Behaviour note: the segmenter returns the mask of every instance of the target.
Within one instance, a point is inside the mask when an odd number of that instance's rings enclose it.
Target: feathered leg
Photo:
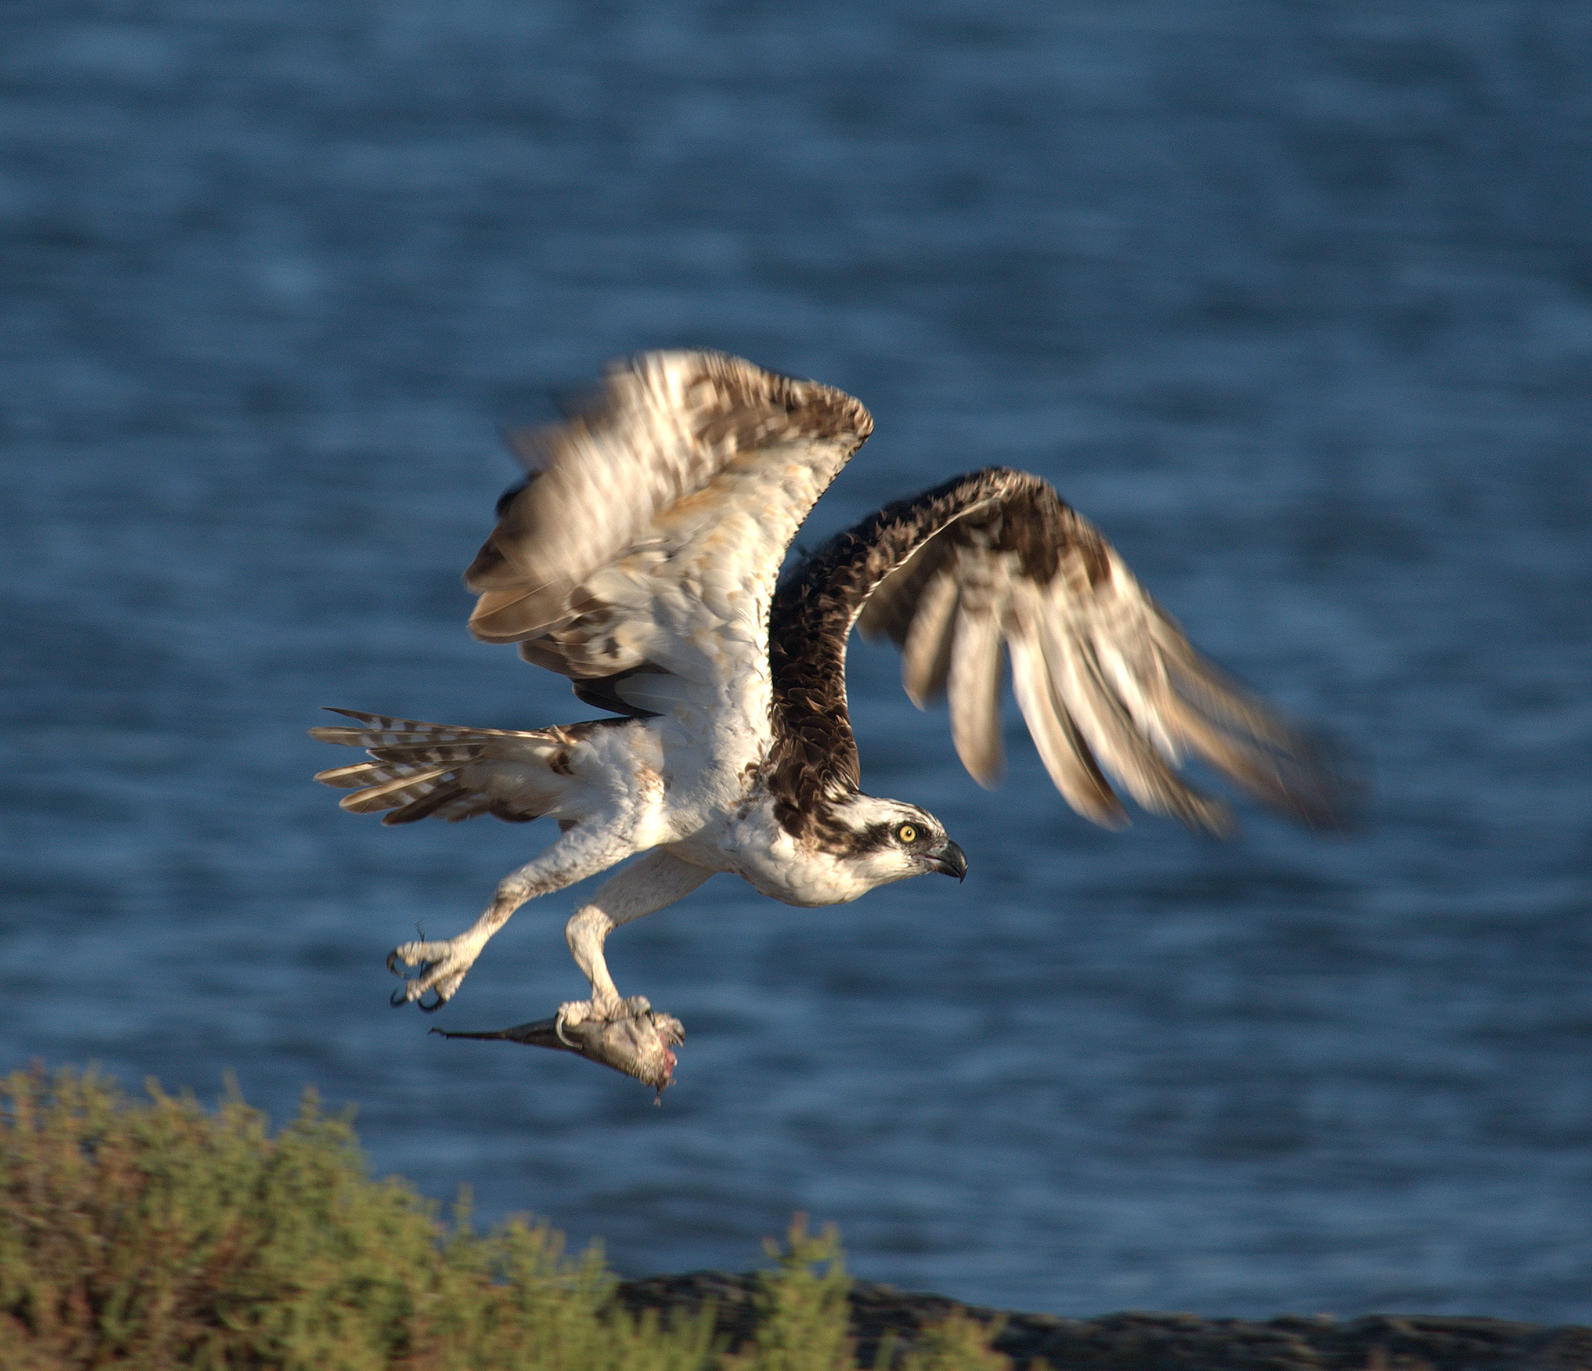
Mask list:
[[[418,940],[400,945],[388,955],[388,968],[401,975],[398,964],[419,969],[391,999],[395,1006],[416,1002],[429,1013],[451,998],[485,945],[519,907],[534,897],[555,892],[608,868],[634,853],[636,847],[618,827],[582,824],[567,831],[539,857],[505,877],[497,887],[495,899],[469,929],[451,939],[439,941]],[[428,1003],[422,998],[429,992],[436,998]]]
[[[555,1017],[490,1032],[440,1032],[446,1037],[506,1040],[571,1051],[642,1080],[660,1092],[670,1084],[677,1061],[673,1049],[684,1041],[684,1027],[672,1016],[655,1011],[643,996],[620,999],[603,957],[603,942],[611,929],[668,905],[698,887],[713,872],[684,862],[656,849],[603,884],[589,903],[579,908],[566,924],[566,939],[577,964],[592,986],[592,999],[562,1004]]]
[[[566,923],[565,936],[574,960],[591,985],[591,1000],[565,1003],[558,1011],[557,1022],[561,1035],[563,1029],[591,1019],[615,1019],[638,1006],[644,1011],[648,1006],[644,1000],[622,1002],[607,967],[602,946],[613,928],[663,908],[695,890],[713,873],[707,869],[689,864],[664,851],[656,850],[615,875],[595,892],[591,902],[578,909]]]

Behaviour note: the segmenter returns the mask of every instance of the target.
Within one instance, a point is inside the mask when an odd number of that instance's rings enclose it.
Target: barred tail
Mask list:
[[[332,710],[358,722],[354,725],[320,726],[308,731],[319,741],[367,748],[371,760],[318,772],[316,781],[351,792],[340,799],[341,808],[358,813],[385,812],[383,824],[403,824],[434,816],[457,821],[485,814],[516,823],[535,819],[555,806],[571,770],[571,749],[582,726],[520,732],[448,726],[340,709]]]

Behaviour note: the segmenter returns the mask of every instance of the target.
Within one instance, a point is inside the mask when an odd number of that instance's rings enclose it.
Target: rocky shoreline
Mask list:
[[[1006,1312],[855,1281],[848,1296],[858,1365],[871,1367],[882,1339],[889,1334],[898,1348],[907,1349],[923,1329],[956,1314],[999,1329],[992,1345],[1021,1369],[1035,1363],[1062,1371],[1592,1371],[1592,1326],[1547,1327],[1482,1317],[1370,1316],[1341,1321],[1328,1317],[1281,1317],[1267,1320],[1209,1319],[1187,1314],[1121,1313],[1086,1319]],[[720,1271],[621,1282],[616,1297],[626,1309],[690,1315],[712,1301],[718,1332],[735,1346],[749,1339],[756,1327],[757,1276]]]

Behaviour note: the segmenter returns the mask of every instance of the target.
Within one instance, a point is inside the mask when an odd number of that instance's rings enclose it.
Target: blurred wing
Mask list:
[[[719,352],[681,351],[644,354],[611,367],[595,400],[558,426],[513,438],[529,479],[500,502],[498,524],[466,573],[466,584],[480,595],[469,628],[485,642],[518,642],[525,659],[570,677],[582,699],[624,713],[664,710],[701,687],[715,688],[751,672],[766,683],[766,610],[786,549],[812,505],[871,430],[872,420],[860,402],[833,388],[780,376]]]
[[[967,770],[985,786],[996,782],[1002,762],[1000,711],[1003,646],[1010,659],[1013,691],[1036,747],[1056,787],[1073,807],[1095,822],[1118,827],[1127,821],[1112,781],[1144,807],[1214,833],[1231,827],[1226,805],[1192,788],[1176,768],[1195,756],[1270,803],[1312,826],[1338,822],[1339,785],[1310,740],[1206,661],[1142,589],[1105,539],[1037,477],[997,468],[974,473],[885,508],[836,538],[805,563],[775,597],[776,645],[793,645],[785,661],[775,655],[776,685],[844,670],[845,637],[854,622],[869,636],[890,638],[902,650],[904,687],[918,706],[945,694],[955,746]]]

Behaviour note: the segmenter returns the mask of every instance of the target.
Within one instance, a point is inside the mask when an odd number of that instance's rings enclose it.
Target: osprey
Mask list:
[[[451,999],[488,941],[520,906],[639,856],[601,886],[567,921],[566,940],[592,994],[561,1007],[552,1026],[563,1043],[575,1028],[646,1017],[645,999],[621,999],[603,956],[612,929],[678,901],[717,872],[737,873],[762,894],[801,907],[851,901],[880,885],[931,871],[963,878],[967,859],[938,820],[917,805],[864,793],[847,708],[844,654],[853,625],[899,646],[906,692],[920,706],[944,694],[956,751],[974,779],[992,785],[1001,762],[1000,699],[1004,649],[1018,706],[1050,777],[1070,805],[1097,824],[1126,823],[1112,780],[1140,805],[1218,834],[1230,826],[1226,806],[1189,786],[1176,768],[1191,755],[1302,821],[1325,825],[1335,818],[1334,782],[1306,738],[1218,673],[1149,597],[1103,537],[1038,477],[999,467],[975,471],[878,510],[778,577],[788,548],[812,506],[873,429],[869,412],[851,395],[712,351],[663,351],[612,364],[597,396],[554,428],[510,437],[528,476],[499,500],[496,525],[464,577],[478,598],[468,626],[481,641],[517,644],[524,659],[570,678],[579,699],[608,713],[586,722],[522,731],[452,727],[346,710],[352,724],[313,729],[317,739],[367,748],[370,760],[321,772],[315,779],[348,790],[341,807],[397,825],[425,818],[554,819],[560,834],[539,856],[503,878],[478,921],[452,939],[404,942],[387,959],[413,972],[392,1000],[432,1010]]]

